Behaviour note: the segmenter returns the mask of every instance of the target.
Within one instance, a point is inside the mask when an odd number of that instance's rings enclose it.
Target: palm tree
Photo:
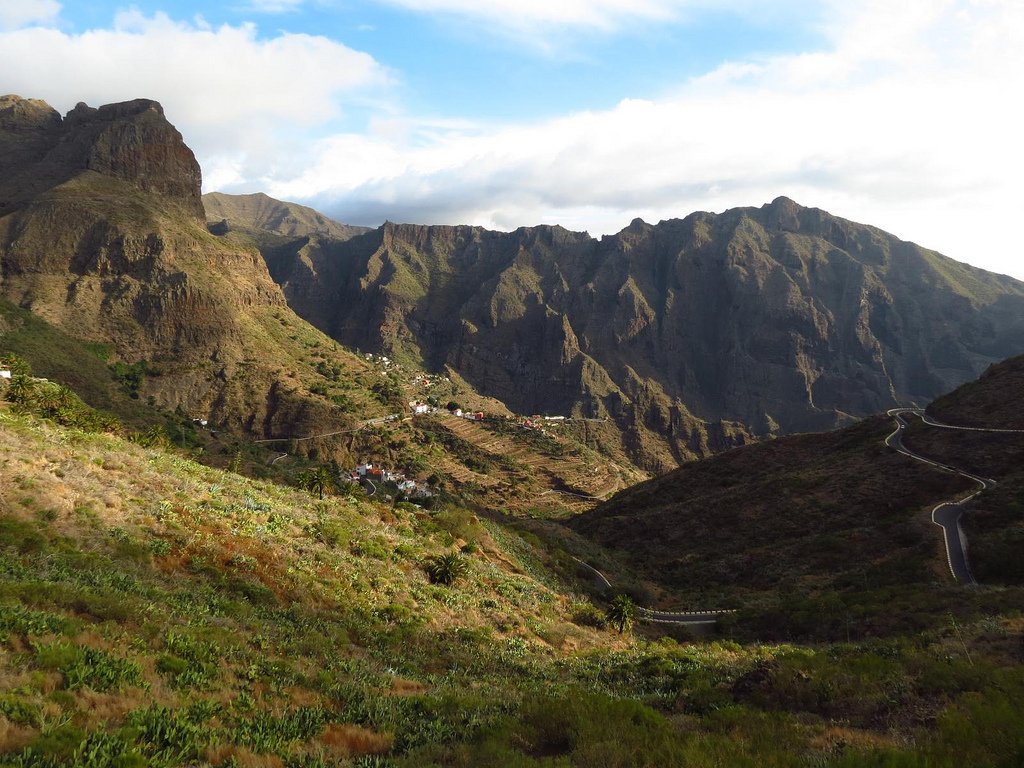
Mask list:
[[[300,484],[303,488],[311,493],[318,492],[319,499],[323,499],[324,493],[333,489],[334,485],[334,479],[330,470],[323,466],[319,466],[300,474],[299,479]]]
[[[632,624],[636,613],[636,605],[630,597],[624,594],[618,594],[611,602],[606,615],[609,622],[616,626],[621,635]]]

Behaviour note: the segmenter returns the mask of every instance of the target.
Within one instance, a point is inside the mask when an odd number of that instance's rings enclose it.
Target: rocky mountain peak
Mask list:
[[[43,100],[27,99],[9,93],[9,95],[0,96],[0,130],[22,133],[43,132],[56,129],[60,126],[61,122],[60,114]]]
[[[46,102],[13,96],[0,97],[0,149],[8,149],[0,158],[0,169],[12,187],[4,196],[14,205],[19,197],[29,197],[87,171],[117,178],[143,191],[172,199],[201,220],[204,216],[201,195],[201,171],[193,153],[185,144],[181,135],[165,117],[162,106],[156,100],[140,99],[93,108],[81,102],[63,118]]]
[[[146,99],[137,99],[132,101],[107,105],[94,109],[81,102],[67,114],[63,124],[65,137],[59,150],[65,160],[79,168],[98,172],[124,180],[145,191],[177,199],[184,204],[200,218],[205,218],[201,197],[201,170],[192,151],[186,146],[180,133],[165,118],[162,106],[158,102]]]

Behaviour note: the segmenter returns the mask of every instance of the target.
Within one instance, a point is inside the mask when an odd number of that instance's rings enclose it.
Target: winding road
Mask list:
[[[967,543],[961,524],[964,506],[983,491],[992,488],[997,484],[994,479],[982,477],[920,455],[908,449],[903,442],[903,436],[908,424],[905,416],[910,415],[916,416],[929,426],[945,429],[980,432],[1005,433],[1024,433],[1024,430],[1012,429],[984,428],[949,425],[937,421],[918,408],[898,408],[889,410],[887,414],[895,419],[896,429],[886,438],[885,445],[913,459],[930,465],[940,470],[968,478],[979,486],[978,490],[963,498],[939,504],[931,511],[932,522],[942,528],[949,567],[955,580],[965,584],[976,584],[967,556]]]
[[[654,623],[686,625],[706,625],[716,623],[721,615],[735,613],[735,610],[685,611],[659,611],[637,606],[637,619]],[[604,592],[609,592],[613,590],[611,583],[603,573],[581,559],[574,557],[572,558],[586,569],[594,578],[596,586]]]

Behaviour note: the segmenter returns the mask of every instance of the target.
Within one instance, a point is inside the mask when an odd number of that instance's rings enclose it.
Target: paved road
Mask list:
[[[654,623],[686,625],[705,625],[717,623],[719,616],[736,612],[731,610],[691,611],[657,611],[638,606],[636,619]],[[603,592],[610,592],[614,589],[606,576],[597,569],[580,559],[573,557],[593,576],[596,586]]]
[[[978,490],[963,498],[940,504],[931,511],[932,522],[943,529],[948,565],[955,580],[965,584],[976,584],[967,556],[967,543],[961,524],[964,506],[982,491],[995,486],[997,482],[927,458],[907,449],[903,442],[903,436],[907,426],[906,415],[912,415],[921,418],[924,423],[934,427],[970,431],[997,432],[1024,432],[1024,430],[990,429],[949,425],[934,420],[921,409],[911,408],[896,408],[887,413],[895,419],[896,430],[886,438],[885,444],[904,455],[942,470],[968,478],[980,486]]]
[[[717,623],[719,616],[736,612],[733,610],[692,611],[676,612],[656,611],[644,608],[637,608],[637,614],[642,620],[655,623],[664,623],[690,625],[709,624]]]

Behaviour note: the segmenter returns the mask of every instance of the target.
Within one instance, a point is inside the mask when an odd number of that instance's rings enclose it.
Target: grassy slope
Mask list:
[[[110,351],[102,345],[89,344],[68,335],[29,312],[0,299],[0,355],[12,353],[28,362],[35,374],[60,382],[71,388],[87,403],[95,408],[113,413],[124,422],[135,427],[159,422],[159,413],[139,400],[131,398],[103,360]]]
[[[910,640],[894,639],[828,647],[722,643],[637,642],[571,622],[578,608],[541,565],[542,552],[509,531],[456,514],[433,517],[346,498],[325,499],[197,465],[175,455],[0,412],[0,766],[142,766],[205,765],[292,766],[367,765],[553,766],[722,764],[775,766],[887,764],[915,752],[930,765],[990,764],[1022,754],[1020,712],[1007,703],[1024,691],[1024,677],[1015,663],[1021,621],[992,617],[960,628],[963,639],[943,628]],[[429,584],[419,562],[452,547],[450,531],[475,540],[468,577],[451,588]]]

